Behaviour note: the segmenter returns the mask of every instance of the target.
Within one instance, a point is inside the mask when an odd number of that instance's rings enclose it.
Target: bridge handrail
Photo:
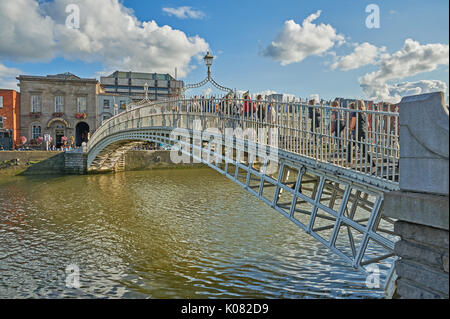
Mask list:
[[[88,151],[104,138],[119,131],[148,127],[152,121],[149,119],[165,116],[186,114],[199,119],[204,119],[209,127],[215,126],[223,132],[226,127],[234,128],[239,127],[243,129],[276,128],[279,133],[279,149],[314,159],[318,162],[327,163],[352,170],[359,174],[377,178],[390,183],[398,183],[399,137],[399,118],[398,107],[393,107],[395,111],[378,109],[358,110],[321,104],[309,105],[299,102],[282,102],[233,98],[188,98],[151,102],[119,114],[107,120],[92,136],[88,144]],[[352,118],[356,118],[354,131],[349,129]],[[173,128],[178,128],[181,123],[173,122]]]

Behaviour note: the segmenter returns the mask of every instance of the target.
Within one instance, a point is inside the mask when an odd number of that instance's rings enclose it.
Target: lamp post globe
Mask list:
[[[204,58],[205,63],[208,68],[210,68],[211,67],[213,62],[214,56],[211,55],[209,51],[208,51]]]

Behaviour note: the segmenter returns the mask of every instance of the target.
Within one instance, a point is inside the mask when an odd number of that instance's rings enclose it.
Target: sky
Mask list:
[[[187,84],[198,83],[206,77],[206,70],[202,58],[209,50],[215,57],[212,69],[214,79],[223,86],[253,93],[282,93],[304,98],[317,94],[326,100],[338,97],[359,98],[397,102],[404,96],[437,91],[449,92],[449,2],[442,0],[418,1],[414,0],[368,1],[342,0],[338,1],[268,0],[187,1],[175,0],[0,0],[0,88],[17,88],[16,75],[44,75],[70,72],[81,77],[94,78],[109,74],[116,70],[142,72],[157,72],[175,74]],[[208,86],[201,92],[209,92],[214,87]]]

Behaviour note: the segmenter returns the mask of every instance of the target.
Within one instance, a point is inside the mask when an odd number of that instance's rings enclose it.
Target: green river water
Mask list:
[[[176,169],[87,176],[35,177],[0,177],[0,298],[292,298],[382,298],[383,291],[366,288],[364,275],[353,269],[287,219],[223,176],[209,169]],[[67,288],[65,268],[72,264],[78,265],[80,272],[80,288]]]

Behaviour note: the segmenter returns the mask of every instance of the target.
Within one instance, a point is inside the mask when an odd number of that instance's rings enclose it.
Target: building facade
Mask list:
[[[8,90],[0,89],[0,128],[3,132],[2,136],[11,135],[12,139],[12,148],[21,143],[20,142],[20,93],[14,90]]]
[[[60,147],[64,142],[63,136],[70,141],[72,137],[76,145],[80,147],[83,142],[87,142],[89,135],[93,133],[97,126],[97,94],[100,89],[100,85],[96,79],[83,79],[69,73],[64,74],[41,76],[33,76],[21,75],[17,78],[20,82],[21,95],[20,104],[20,123],[21,135],[26,137],[29,142],[49,135],[52,139],[53,143],[56,147]]]
[[[284,95],[282,94],[272,94],[267,96],[266,95],[266,99],[267,101],[280,102],[280,103],[283,102]]]
[[[129,96],[134,103],[144,99],[146,87],[148,87],[148,97],[151,101],[162,100],[172,97],[181,96],[184,85],[183,81],[178,81],[169,74],[146,73],[128,72],[117,71],[109,76],[100,78],[100,82],[105,92],[109,93]]]
[[[131,99],[130,96],[117,94],[108,93],[100,92],[97,96],[97,106],[98,104],[97,112],[98,116],[97,117],[97,128],[100,127],[103,122],[104,121],[126,110],[127,105],[131,103]]]

